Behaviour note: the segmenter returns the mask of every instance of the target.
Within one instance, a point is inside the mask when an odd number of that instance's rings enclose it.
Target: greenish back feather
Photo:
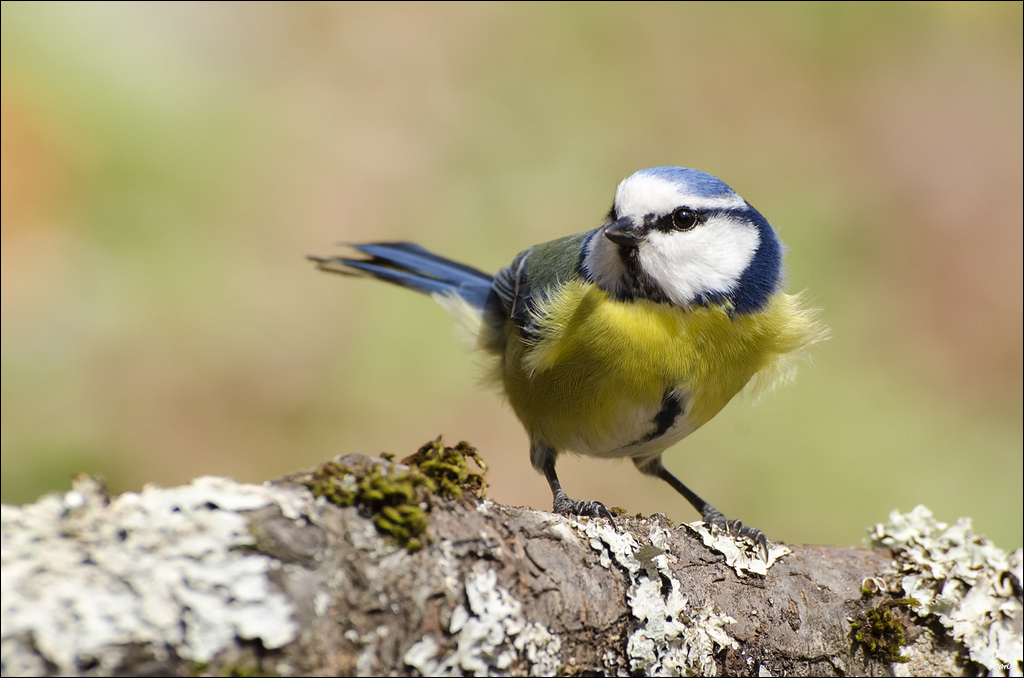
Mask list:
[[[565,283],[578,277],[580,258],[584,243],[592,232],[585,232],[561,238],[535,246],[530,253],[526,266],[526,277],[535,293],[541,291],[547,293]]]

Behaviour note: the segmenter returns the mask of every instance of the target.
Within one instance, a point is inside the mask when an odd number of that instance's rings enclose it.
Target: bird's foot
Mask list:
[[[746,526],[739,520],[729,520],[720,512],[709,505],[702,515],[704,522],[717,527],[728,534],[745,538],[751,541],[759,548],[763,561],[767,563],[769,558],[769,542],[763,532],[755,528]]]
[[[558,514],[565,515],[598,517],[614,520],[611,512],[603,503],[596,501],[573,500],[564,493],[560,491],[555,495],[553,507],[553,511]]]

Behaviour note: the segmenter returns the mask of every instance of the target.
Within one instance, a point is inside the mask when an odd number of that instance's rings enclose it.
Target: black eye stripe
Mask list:
[[[691,230],[704,223],[708,217],[708,213],[684,207],[680,207],[668,214],[657,217],[653,215],[647,215],[647,219],[653,229],[662,232],[675,232]]]
[[[649,232],[654,231],[668,233],[680,231],[675,222],[673,217],[678,210],[683,209],[694,215],[695,219],[693,226],[686,230],[691,230],[697,228],[715,218],[729,218],[744,221],[749,221],[752,208],[748,207],[744,208],[707,209],[691,208],[683,206],[667,214],[660,215],[653,213],[644,214],[643,221],[644,229]],[[613,221],[620,216],[613,206],[608,218]],[[754,215],[759,215],[754,211]]]

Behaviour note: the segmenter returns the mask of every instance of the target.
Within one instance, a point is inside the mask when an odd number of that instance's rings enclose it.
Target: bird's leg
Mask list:
[[[595,501],[573,500],[562,489],[555,470],[555,455],[552,450],[543,461],[543,471],[553,494],[553,512],[563,515],[571,515],[601,517],[613,520],[612,512],[601,502]]]
[[[686,498],[701,515],[705,523],[717,526],[720,530],[752,540],[758,547],[765,563],[768,559],[769,543],[765,535],[758,529],[746,526],[740,520],[728,520],[724,515],[701,498],[664,467],[659,456],[653,460],[644,462],[634,459],[637,468],[644,474],[657,476],[666,482]]]

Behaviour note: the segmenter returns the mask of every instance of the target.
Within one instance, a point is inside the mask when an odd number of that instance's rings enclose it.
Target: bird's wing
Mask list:
[[[526,339],[535,336],[538,319],[538,308],[548,296],[555,293],[564,284],[581,276],[581,263],[585,244],[597,231],[591,231],[568,236],[532,247],[517,255],[511,264],[498,272],[494,277],[492,288],[499,301],[505,316]]]
[[[532,322],[535,303],[532,292],[532,287],[527,277],[526,263],[535,248],[530,248],[518,254],[510,265],[500,270],[494,277],[492,287],[500,303],[506,317],[520,332],[525,337],[531,334],[530,326]]]

